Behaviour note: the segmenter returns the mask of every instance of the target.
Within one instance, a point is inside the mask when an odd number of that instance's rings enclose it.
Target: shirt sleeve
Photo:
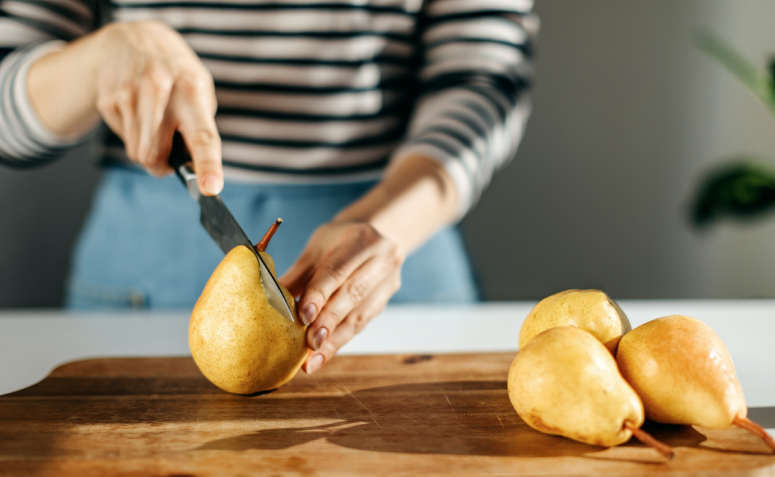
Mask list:
[[[27,74],[31,65],[39,58],[51,52],[64,47],[67,41],[71,41],[94,30],[97,25],[98,8],[88,0],[0,0],[0,163],[16,167],[32,167],[50,162],[67,150],[84,141],[88,136],[76,139],[59,137],[41,122],[30,101],[26,86]]]
[[[409,123],[405,140],[392,156],[392,164],[418,152],[436,160],[444,167],[456,185],[458,198],[456,219],[460,219],[475,204],[495,172],[511,160],[521,139],[530,109],[529,98],[526,93],[532,76],[530,61],[533,41],[538,25],[538,19],[531,14],[532,0],[431,0],[424,6],[419,28],[422,56],[419,72],[420,91]]]

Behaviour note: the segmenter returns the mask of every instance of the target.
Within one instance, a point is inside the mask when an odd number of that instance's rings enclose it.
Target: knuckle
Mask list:
[[[355,334],[360,333],[366,326],[370,320],[368,316],[362,311],[354,311],[348,319],[353,330]]]
[[[327,305],[322,316],[321,322],[328,327],[332,328],[339,324],[346,317],[347,311],[344,305],[340,300]]]
[[[348,318],[344,320],[337,326],[335,336],[325,342],[331,345],[332,351],[332,356],[343,346],[349,342],[354,337],[357,332],[348,315]]]
[[[200,128],[188,136],[188,145],[194,148],[205,148],[216,147],[220,145],[220,138],[217,132],[210,129]]]
[[[318,352],[324,356],[324,364],[331,360],[342,345],[338,343],[334,343],[334,340],[326,340],[323,344]]]
[[[177,85],[183,94],[193,96],[197,96],[206,93],[208,98],[212,95],[213,83],[211,76],[205,72],[189,73],[177,80]]]
[[[159,92],[171,89],[172,85],[172,77],[166,69],[157,62],[152,62],[144,70],[141,78],[144,83],[154,91]]]
[[[112,103],[116,105],[121,107],[125,107],[129,106],[132,102],[133,94],[133,89],[128,86],[123,86],[116,89],[111,98]]]
[[[302,298],[305,305],[308,304],[314,304],[319,313],[322,308],[322,304],[325,304],[326,300],[326,296],[324,292],[318,285],[309,285],[305,291]]]
[[[368,289],[366,281],[361,280],[355,280],[345,285],[345,292],[350,298],[352,302],[357,303],[361,302],[366,295]]]
[[[324,267],[324,272],[332,278],[338,283],[341,283],[347,276],[347,263],[342,260],[329,260]]]

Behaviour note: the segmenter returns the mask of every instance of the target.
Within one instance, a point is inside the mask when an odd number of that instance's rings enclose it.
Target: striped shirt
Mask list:
[[[38,57],[100,27],[106,17],[118,21],[157,20],[179,31],[214,76],[218,105],[216,124],[221,135],[225,178],[246,181],[301,183],[358,181],[379,178],[388,163],[420,152],[440,162],[458,187],[458,218],[473,205],[496,171],[514,156],[528,116],[531,42],[537,21],[530,13],[533,0],[114,0],[109,4],[102,0],[0,0],[0,162],[25,168],[49,162],[78,142],[63,140],[40,123],[26,93],[26,72]],[[115,160],[126,160],[120,140],[111,133],[105,141],[105,155]]]

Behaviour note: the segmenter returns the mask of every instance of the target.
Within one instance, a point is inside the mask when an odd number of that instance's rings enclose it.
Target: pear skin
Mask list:
[[[211,276],[194,308],[189,325],[189,343],[193,358],[204,375],[218,387],[228,392],[240,394],[249,394],[277,388],[292,379],[307,357],[306,328],[297,318],[292,324],[269,304],[260,280],[258,260],[248,246],[238,246],[229,252]],[[286,289],[280,285],[293,314],[297,317],[294,299]],[[270,256],[264,252],[259,253],[274,275],[274,263]]]
[[[728,351],[719,337],[709,326],[694,318],[681,315],[674,315],[653,320],[638,327],[626,335],[620,342],[616,359],[623,376],[632,385],[643,401],[646,415],[650,420],[670,424],[691,424],[713,429],[725,429],[731,426],[736,417],[745,418],[747,414],[747,406]]]
[[[632,435],[630,428],[638,428],[644,423],[644,412],[642,403],[633,389],[622,377],[610,352],[598,339],[588,332],[574,326],[557,326],[540,333],[521,349],[511,365],[508,376],[508,393],[512,404],[519,415],[528,425],[541,432],[559,435],[588,444],[602,446],[614,446],[628,441]]]
[[[519,349],[523,348],[531,340],[540,333],[553,327],[570,325],[580,328],[590,333],[608,348],[611,353],[615,354],[620,338],[632,329],[628,319],[617,303],[600,290],[583,290],[571,289],[550,296],[540,301],[530,312],[522,325],[519,336]]]

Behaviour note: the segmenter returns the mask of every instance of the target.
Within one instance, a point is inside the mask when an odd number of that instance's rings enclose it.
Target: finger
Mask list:
[[[305,249],[299,257],[283,275],[279,280],[290,292],[295,297],[299,297],[314,273],[316,260],[312,260],[312,253]]]
[[[214,119],[214,111],[212,103],[214,94],[211,83],[200,79],[195,81],[176,82],[177,91],[172,91],[176,96],[175,104],[176,114],[180,123],[179,128],[191,156],[194,167],[198,177],[198,184],[201,192],[206,195],[214,195],[220,193],[223,187],[223,176],[221,156],[221,141]]]
[[[198,185],[202,194],[212,196],[220,193],[223,188],[223,175],[221,157],[221,142],[214,121],[210,125],[189,127],[182,125],[180,131],[191,155],[193,164],[198,177]]]
[[[108,100],[100,100],[98,103],[98,109],[103,119],[108,126],[115,134],[123,139],[123,120],[119,110],[114,101]]]
[[[99,109],[103,119],[113,132],[121,138],[125,145],[127,151],[127,155],[131,160],[133,152],[129,146],[132,144],[131,139],[127,139],[127,125],[130,119],[127,120],[126,107],[120,107],[116,102],[111,102],[110,105],[102,105]],[[160,176],[169,173],[169,167],[160,167],[152,166],[145,166],[147,171],[153,175]],[[165,155],[169,156],[169,147]]]
[[[127,88],[121,90],[116,93],[115,102],[115,107],[121,120],[121,126],[120,124],[121,133],[119,134],[123,141],[127,155],[132,161],[140,163],[137,154],[137,140],[139,132],[136,127],[136,96],[132,90]]]
[[[308,333],[308,346],[314,350],[318,349],[327,336],[331,335],[333,330],[367,297],[372,293],[388,273],[395,270],[389,270],[384,261],[376,257],[368,260],[352,274],[332,296],[326,303],[318,316],[310,326]]]
[[[319,350],[310,354],[303,366],[305,372],[312,373],[318,370],[334,356],[336,352],[362,330],[375,317],[384,309],[390,299],[400,286],[400,279],[397,272],[395,275],[385,280],[375,289],[373,293],[349,314],[345,320],[338,325],[329,338],[321,346]]]
[[[168,75],[157,70],[150,70],[144,75],[140,89],[140,96],[138,102],[138,112],[137,117],[139,134],[138,139],[138,156],[145,166],[170,171],[166,159],[162,161],[159,152],[152,149],[156,144],[156,139],[165,117],[165,112],[169,102],[172,86],[172,82]]]
[[[349,276],[367,260],[377,252],[371,245],[381,240],[381,236],[372,227],[364,227],[357,230],[358,235],[346,238],[343,244],[321,259],[315,272],[308,284],[300,299],[299,305],[303,315],[311,314],[311,318],[308,323],[313,323],[318,314],[323,308],[331,296],[345,281]]]
[[[152,140],[150,151],[151,157],[150,163],[159,167],[161,174],[166,175],[173,171],[168,162],[170,154],[172,148],[173,136],[177,129],[177,125],[170,116],[168,110],[164,119],[158,129]]]

